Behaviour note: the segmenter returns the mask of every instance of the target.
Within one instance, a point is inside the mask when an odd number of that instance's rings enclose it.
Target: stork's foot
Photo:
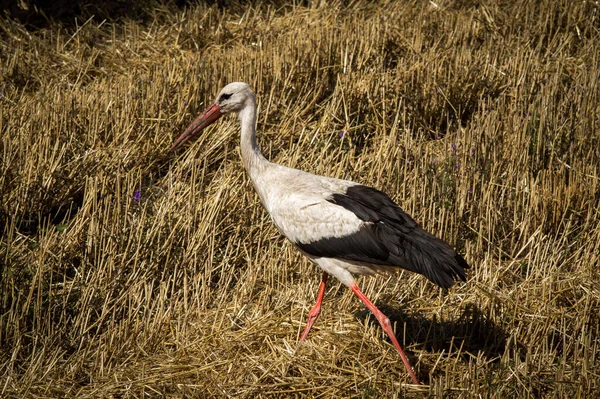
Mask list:
[[[324,296],[328,275],[326,272],[323,272],[322,279],[319,288],[316,303],[308,314],[308,320],[305,328],[300,338],[301,341],[304,341],[308,335],[312,327],[316,321],[319,315],[321,310],[321,306]]]

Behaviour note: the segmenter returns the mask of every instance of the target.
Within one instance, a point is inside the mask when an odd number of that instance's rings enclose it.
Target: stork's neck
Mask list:
[[[241,125],[241,154],[244,167],[252,180],[254,180],[259,173],[264,170],[265,166],[269,163],[262,154],[258,146],[256,136],[256,103],[253,97],[240,112],[238,115]]]

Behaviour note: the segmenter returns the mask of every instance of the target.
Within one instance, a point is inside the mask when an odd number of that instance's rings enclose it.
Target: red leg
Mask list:
[[[302,341],[306,339],[310,330],[320,314],[322,301],[324,296],[328,275],[326,272],[323,272],[322,279],[319,288],[316,303],[308,314],[308,320],[305,328],[300,338]]]
[[[420,385],[419,381],[415,375],[413,370],[408,360],[396,338],[393,329],[392,331],[390,320],[363,294],[354,282],[350,287],[351,289],[374,315],[377,319],[382,327],[389,337],[399,353],[406,368],[415,384]]]

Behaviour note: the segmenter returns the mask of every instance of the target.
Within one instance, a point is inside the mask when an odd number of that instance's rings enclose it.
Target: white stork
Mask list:
[[[301,336],[301,341],[305,339],[319,315],[329,273],[351,289],[375,316],[399,353],[414,383],[420,384],[397,340],[388,318],[364,295],[356,284],[351,274],[370,275],[380,272],[395,272],[400,268],[421,274],[439,286],[447,288],[453,285],[456,278],[465,279],[465,269],[470,267],[465,260],[446,243],[424,230],[383,192],[351,181],[320,176],[272,163],[263,156],[257,144],[255,128],[257,111],[255,95],[247,83],[233,82],[224,87],[213,104],[197,118],[173,144],[169,152],[174,150],[225,114],[232,112],[237,113],[241,126],[241,152],[243,164],[262,202],[278,229],[305,255],[323,270],[316,303],[309,313],[307,324]]]

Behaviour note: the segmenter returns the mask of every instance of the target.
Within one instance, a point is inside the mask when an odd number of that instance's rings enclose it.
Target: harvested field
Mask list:
[[[244,4],[240,2],[135,5],[130,12],[93,16],[93,8],[80,7],[78,15],[37,16],[36,23],[4,13],[0,20],[0,396],[8,398],[279,397],[593,398],[600,393],[600,2],[584,0],[468,1],[423,1],[411,0]],[[240,162],[238,121],[225,117],[174,158],[164,156],[171,143],[227,83],[237,79],[253,86],[259,102],[258,138],[265,155],[275,162],[319,174],[355,180],[385,191],[423,226],[455,246],[472,266],[467,281],[444,291],[414,273],[358,279],[359,286],[389,316],[423,386],[412,386],[398,354],[352,292],[332,281],[325,297],[323,311],[306,343],[297,341],[316,295],[321,273],[276,231],[252,187]]]

